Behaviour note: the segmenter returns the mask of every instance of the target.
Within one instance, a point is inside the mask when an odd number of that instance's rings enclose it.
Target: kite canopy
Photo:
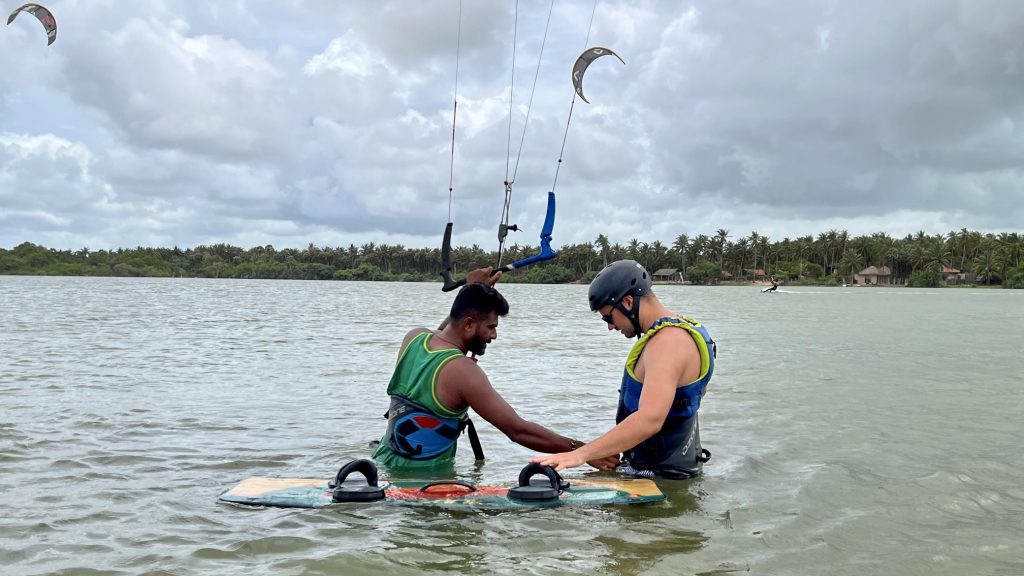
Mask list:
[[[57,29],[55,18],[48,9],[38,4],[28,3],[14,10],[10,15],[7,21],[8,25],[12,23],[19,13],[23,11],[33,14],[43,26],[46,31],[49,45],[55,41]]]
[[[573,66],[572,77],[572,81],[576,92],[583,101],[589,103],[583,93],[582,86],[582,82],[584,74],[588,67],[593,61],[602,56],[609,55],[615,56],[624,65],[626,64],[620,56],[610,49],[601,47],[594,47],[586,50],[580,55]]]

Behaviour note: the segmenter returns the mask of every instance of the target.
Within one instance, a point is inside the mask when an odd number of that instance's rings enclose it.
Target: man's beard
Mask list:
[[[467,344],[467,350],[472,353],[476,356],[480,356],[484,354],[487,344],[486,340],[482,337],[477,337]]]

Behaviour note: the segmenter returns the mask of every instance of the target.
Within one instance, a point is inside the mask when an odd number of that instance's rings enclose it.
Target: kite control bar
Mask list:
[[[506,272],[557,257],[557,252],[550,245],[552,237],[555,214],[555,192],[549,192],[545,219],[540,234],[540,249],[538,253],[506,265],[492,271],[492,275],[498,272]],[[442,252],[442,266],[440,274],[444,281],[441,291],[448,292],[465,285],[465,279],[456,281],[452,276],[453,268],[451,257],[451,237],[453,224],[449,222],[446,226],[443,239]]]

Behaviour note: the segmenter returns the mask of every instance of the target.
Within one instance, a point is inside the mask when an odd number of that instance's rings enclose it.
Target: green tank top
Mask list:
[[[387,389],[388,396],[399,396],[420,405],[439,416],[447,418],[461,418],[467,414],[468,408],[457,411],[452,410],[443,404],[437,396],[437,379],[443,367],[453,360],[463,356],[462,352],[455,348],[445,348],[431,349],[428,344],[434,335],[430,332],[425,332],[414,337],[401,353]],[[440,466],[451,466],[458,443],[453,443],[450,449],[438,457],[427,460],[410,460],[395,453],[389,446],[389,439],[386,432],[373,456],[377,463],[394,470],[433,468]]]

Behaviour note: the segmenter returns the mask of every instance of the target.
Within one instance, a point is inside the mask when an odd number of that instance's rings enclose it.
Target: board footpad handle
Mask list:
[[[378,478],[376,466],[371,460],[361,459],[347,463],[339,470],[333,483],[328,483],[332,490],[332,498],[334,502],[371,502],[385,499],[386,495],[383,488],[377,486]],[[365,478],[365,483],[354,481],[346,482],[348,476],[355,472],[361,473]]]
[[[542,466],[537,463],[530,463],[520,471],[518,482],[520,487],[530,486],[530,480],[533,476],[540,475],[544,475],[550,480],[552,488],[558,489],[562,489],[564,481],[554,468],[550,466]]]
[[[329,487],[333,488],[344,483],[347,478],[351,473],[356,472],[361,473],[366,479],[367,486],[378,486],[378,473],[375,465],[372,461],[365,459],[360,459],[349,462],[340,468],[333,482],[329,483]]]
[[[530,501],[553,501],[558,500],[560,494],[568,485],[557,473],[553,467],[532,463],[522,469],[519,475],[519,485],[510,489],[508,493],[509,498]],[[531,484],[531,478],[538,475],[546,476],[548,483]]]

